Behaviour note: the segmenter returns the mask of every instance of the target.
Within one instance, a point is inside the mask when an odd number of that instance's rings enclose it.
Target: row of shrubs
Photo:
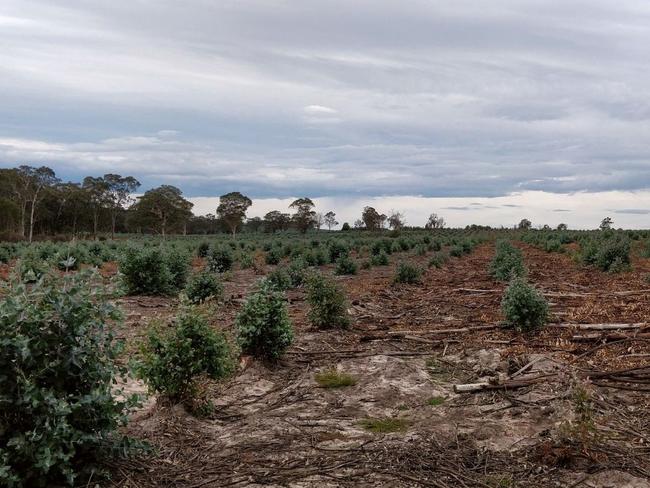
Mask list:
[[[509,241],[505,240],[498,240],[495,245],[495,255],[489,266],[489,273],[495,280],[509,283],[505,291],[501,304],[501,309],[507,324],[519,331],[528,331],[543,326],[548,319],[549,310],[547,301],[539,291],[526,281],[527,270],[525,266],[522,252]]]
[[[266,264],[275,265],[287,258],[291,259],[301,256],[311,266],[335,263],[342,257],[353,252],[360,258],[366,257],[373,266],[377,261],[377,256],[410,251],[422,255],[430,251],[438,251],[445,247],[452,247],[452,253],[461,252],[486,239],[485,233],[454,230],[436,232],[435,237],[430,232],[414,231],[386,234],[361,233],[354,237],[325,233],[308,236],[296,235],[273,236],[252,234],[244,234],[235,240],[221,236],[208,239],[193,237],[176,237],[165,241],[155,237],[130,237],[124,240],[96,241],[77,241],[73,243],[45,241],[30,244],[22,243],[0,243],[0,264],[19,259],[38,275],[50,268],[58,268],[62,270],[76,270],[82,265],[100,267],[102,263],[121,260],[125,252],[130,248],[146,249],[163,247],[167,251],[207,258],[221,271],[229,269],[237,262],[243,268],[252,268],[259,257]]]
[[[0,486],[17,487],[61,485],[79,486],[98,476],[102,468],[98,462],[115,454],[145,447],[119,435],[118,428],[126,422],[129,411],[140,403],[136,396],[125,394],[114,385],[125,381],[128,372],[118,359],[122,348],[110,332],[107,324],[120,318],[102,288],[97,285],[101,280],[86,272],[60,277],[50,274],[33,284],[9,282],[1,292],[4,299],[0,302],[0,393]],[[175,401],[183,401],[193,408],[209,409],[210,405],[196,401],[202,378],[221,379],[234,373],[237,351],[266,360],[276,361],[293,342],[293,331],[284,294],[271,279],[262,279],[255,290],[247,299],[236,318],[236,339],[232,340],[211,327],[206,317],[194,305],[185,305],[171,328],[160,324],[152,327],[144,343],[135,372],[156,392]],[[310,323],[317,328],[346,328],[349,324],[345,295],[333,279],[312,271],[305,278]],[[137,256],[141,259],[172,263],[152,249]],[[212,273],[198,274],[194,286],[204,289],[197,281],[216,276]],[[163,286],[175,286],[171,277]]]

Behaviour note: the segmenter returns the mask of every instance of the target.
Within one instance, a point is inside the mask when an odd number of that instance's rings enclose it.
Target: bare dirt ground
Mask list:
[[[302,289],[288,292],[289,308],[296,332],[294,345],[280,362],[272,366],[243,357],[238,374],[225,383],[209,385],[208,393],[218,408],[212,418],[195,418],[179,406],[159,405],[152,399],[134,416],[125,433],[152,443],[156,455],[115,464],[113,480],[106,486],[155,487],[289,486],[294,487],[375,486],[494,487],[650,487],[650,429],[649,402],[650,344],[642,325],[620,330],[584,330],[567,324],[646,323],[649,309],[650,285],[644,279],[650,268],[647,260],[635,259],[633,271],[614,276],[577,266],[567,254],[550,254],[522,244],[530,279],[551,301],[552,323],[539,333],[527,335],[501,328],[500,301],[504,286],[487,275],[494,245],[486,243],[464,258],[453,258],[441,269],[428,269],[419,285],[392,285],[394,265],[359,271],[359,275],[338,278],[348,293],[353,324],[348,331],[317,331],[308,326]],[[119,300],[128,320],[118,333],[134,345],[152,318],[167,320],[174,314],[176,303],[164,298],[130,297]],[[248,270],[235,272],[226,289],[227,302],[214,311],[214,326],[231,331],[237,310],[259,276]],[[356,385],[335,389],[320,388],[313,374],[333,367],[356,377]],[[391,419],[398,430],[379,434],[363,428],[365,419]],[[486,383],[485,392],[454,393],[454,384]],[[409,257],[425,265],[427,257]]]

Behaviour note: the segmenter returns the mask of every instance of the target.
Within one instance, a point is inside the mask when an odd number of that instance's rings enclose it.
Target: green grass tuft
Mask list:
[[[443,404],[444,403],[446,399],[443,397],[439,396],[435,396],[427,400],[427,404],[433,406],[439,406]]]
[[[315,377],[316,382],[323,388],[337,388],[350,386],[354,386],[357,382],[356,378],[352,375],[334,370],[328,370],[316,374]]]
[[[360,422],[360,425],[367,430],[374,433],[380,433],[403,432],[407,430],[409,424],[408,420],[400,418],[367,418]]]

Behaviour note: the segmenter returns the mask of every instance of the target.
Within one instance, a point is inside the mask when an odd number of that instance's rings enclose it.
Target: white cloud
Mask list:
[[[240,189],[259,196],[420,194],[428,196],[498,196],[538,190],[553,193],[646,189],[650,187],[650,71],[645,50],[650,40],[650,6],[644,0],[537,2],[494,0],[486,10],[484,2],[417,1],[404,4],[382,0],[274,2],[260,0],[209,2],[199,0],[142,2],[6,0],[0,5],[0,107],[0,167],[26,163],[50,164],[63,176],[114,171],[134,174],[146,185],[180,182],[188,193],[195,195]]]
[[[334,114],[338,112],[334,109],[329,107],[318,105],[311,105],[304,107],[304,111],[309,114],[313,114],[317,115],[322,114]]]

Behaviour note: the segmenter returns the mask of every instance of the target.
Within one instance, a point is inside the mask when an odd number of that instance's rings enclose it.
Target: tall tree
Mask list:
[[[319,230],[320,230],[323,225],[324,221],[324,215],[320,212],[319,212],[315,214],[314,219],[314,225],[318,231]]]
[[[445,225],[445,221],[444,218],[439,216],[435,213],[431,213],[425,226],[426,229],[443,229]]]
[[[609,230],[612,228],[613,222],[612,218],[610,217],[605,217],[601,222],[599,229],[602,231]]]
[[[292,217],[292,220],[297,229],[302,233],[306,233],[311,228],[315,225],[315,221],[316,213],[313,209],[314,205],[313,201],[309,198],[303,197],[292,202],[289,207],[296,210]]]
[[[391,211],[391,215],[388,218],[388,223],[390,228],[394,230],[398,230],[404,227],[404,216],[401,212],[395,211]]]
[[[88,193],[82,188],[80,184],[70,182],[57,185],[57,191],[59,203],[58,214],[59,218],[63,217],[70,226],[71,231],[73,238],[76,236],[79,218],[83,211],[88,209],[89,204]]]
[[[131,176],[124,177],[117,174],[105,174],[103,178],[106,191],[105,198],[107,207],[108,207],[111,219],[111,236],[114,240],[117,216],[121,212],[133,202],[131,195],[140,185],[140,182]]]
[[[28,241],[31,243],[33,239],[33,230],[37,206],[45,191],[60,181],[56,176],[54,171],[51,168],[44,166],[37,168],[29,166],[19,166],[18,171],[22,177],[25,183],[25,194],[30,204],[29,227]]]
[[[339,223],[336,220],[336,214],[332,211],[330,211],[326,213],[324,217],[324,222],[326,226],[327,224],[328,230],[330,230]]]
[[[518,229],[524,230],[528,230],[531,229],[532,225],[531,221],[527,219],[522,219],[518,225]]]
[[[263,223],[264,227],[264,231],[269,233],[273,233],[277,231],[282,231],[288,229],[291,221],[291,218],[289,214],[275,210],[267,213],[264,217]]]
[[[180,189],[170,185],[161,185],[163,186],[149,190],[142,196],[138,200],[130,209],[134,216],[134,221],[141,226],[152,228],[157,230],[164,238],[171,227],[176,226],[182,226],[185,232],[187,222],[192,215],[191,209],[194,205],[183,197]]]
[[[109,204],[109,189],[108,184],[103,177],[93,177],[89,176],[83,179],[82,187],[86,193],[91,208],[93,220],[93,236],[97,239],[99,220],[102,210],[106,209]]]
[[[230,230],[233,237],[235,237],[237,229],[242,225],[248,208],[252,205],[251,199],[239,192],[232,192],[221,196],[220,199],[220,203],[217,209],[217,216],[224,221]]]
[[[371,230],[379,230],[381,223],[381,217],[377,211],[372,207],[366,205],[363,210],[361,219],[366,229]]]

